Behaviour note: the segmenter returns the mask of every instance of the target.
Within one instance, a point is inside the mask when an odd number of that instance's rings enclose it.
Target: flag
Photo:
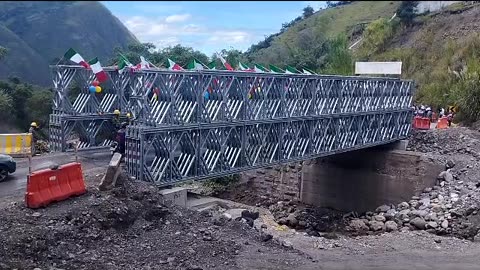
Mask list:
[[[238,69],[240,70],[247,71],[251,70],[247,65],[243,64],[240,62],[239,61]]]
[[[270,64],[269,66],[271,74],[272,73],[283,73],[285,72],[281,69],[275,66]]]
[[[179,65],[170,59],[168,57],[167,61],[167,64],[166,65],[169,70],[183,70],[183,68]]]
[[[89,64],[85,61],[81,55],[77,53],[74,49],[70,48],[64,55],[64,58],[68,59],[71,61],[81,65],[86,68],[90,68]]]
[[[140,56],[141,61],[140,63],[140,67],[141,69],[145,69],[150,67],[149,63],[147,62],[143,56]]]
[[[285,73],[288,74],[297,74],[301,72],[296,69],[296,68],[289,66],[287,66],[286,69]]]
[[[259,64],[255,64],[254,67],[254,71],[257,72],[261,73],[264,72],[268,72],[268,70],[266,68]]]
[[[232,71],[234,70],[230,64],[219,54],[217,54],[218,58],[220,58],[221,61],[224,66],[227,70]]]
[[[205,65],[196,59],[194,59],[187,65],[187,69],[192,70],[201,70],[205,69]]]
[[[315,72],[309,69],[305,68],[303,68],[303,73],[305,74],[312,75],[317,74]]]
[[[97,79],[100,83],[106,81],[108,78],[106,73],[103,69],[97,57],[88,62]]]
[[[126,67],[130,68],[134,66],[127,60],[127,58],[122,55],[120,55],[117,67],[119,74],[121,74],[128,68]]]
[[[207,66],[208,68],[212,70],[216,70],[216,63],[217,62],[213,61],[207,64]]]

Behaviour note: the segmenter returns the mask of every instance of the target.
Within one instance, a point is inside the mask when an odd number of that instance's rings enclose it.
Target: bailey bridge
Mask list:
[[[113,138],[111,121],[114,109],[132,113],[135,121],[127,128],[126,165],[129,174],[135,178],[165,186],[188,180],[197,180],[223,176],[263,167],[311,159],[390,143],[406,138],[410,130],[413,114],[410,108],[414,89],[413,81],[388,78],[259,73],[232,71],[170,71],[154,69],[119,74],[113,67],[104,68],[110,78],[102,86],[102,93],[89,93],[89,87],[95,78],[93,72],[80,66],[58,65],[51,67],[55,94],[50,122],[50,141],[54,151],[68,151],[69,141],[75,138],[80,141],[79,149],[89,149],[108,146]]]

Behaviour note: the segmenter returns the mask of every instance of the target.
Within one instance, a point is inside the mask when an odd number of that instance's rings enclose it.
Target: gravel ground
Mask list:
[[[427,196],[431,199],[430,204],[435,203],[430,196],[436,190],[442,195],[458,191],[458,196],[448,197],[444,203],[453,205],[442,210],[442,216],[451,216],[449,229],[440,235],[435,231],[419,230],[409,222],[388,233],[384,228],[373,232],[370,219],[385,221],[375,216],[387,216],[383,209],[373,209],[367,220],[367,232],[363,234],[351,230],[350,221],[360,219],[334,210],[312,208],[289,202],[282,202],[269,198],[252,196],[251,190],[239,188],[227,194],[237,200],[254,205],[265,206],[252,228],[240,219],[228,221],[217,211],[196,212],[185,209],[161,206],[156,188],[144,183],[136,183],[123,179],[118,187],[108,192],[100,192],[94,189],[102,175],[87,175],[88,194],[37,210],[25,209],[20,197],[13,203],[0,203],[2,214],[0,221],[0,269],[243,269],[477,269],[480,264],[480,244],[475,236],[480,221],[476,212],[469,210],[473,205],[478,208],[479,190],[477,186],[479,171],[477,155],[480,151],[480,133],[462,128],[412,133],[410,149],[424,152],[434,160],[442,164],[455,163],[448,171],[454,180],[440,179],[437,189],[427,190],[406,204],[418,212],[419,205],[424,205],[424,210],[432,209],[423,204]],[[462,235],[462,230],[471,232]]]
[[[25,208],[21,202],[11,203],[2,209],[2,218],[0,222],[0,269],[193,269],[287,269],[292,267],[309,269],[311,262],[305,255],[282,246],[274,241],[265,241],[264,234],[240,222],[224,222],[207,213],[200,213],[178,208],[167,208],[161,205],[155,188],[143,183],[136,183],[126,180],[120,186],[109,192],[98,192],[92,187],[87,195],[54,204],[44,209],[34,210]]]

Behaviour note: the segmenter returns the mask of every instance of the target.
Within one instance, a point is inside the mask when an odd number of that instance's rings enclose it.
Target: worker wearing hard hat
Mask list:
[[[32,143],[31,141],[32,147],[32,155],[35,155],[36,153],[35,145],[38,140],[38,126],[36,122],[32,122],[31,124],[28,132],[31,134],[32,134]]]

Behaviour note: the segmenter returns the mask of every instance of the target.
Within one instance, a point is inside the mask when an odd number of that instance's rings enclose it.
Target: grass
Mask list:
[[[335,37],[340,34],[347,32],[360,22],[363,23],[368,23],[379,18],[391,18],[400,4],[400,1],[359,1],[351,4],[328,9],[320,11],[290,28],[282,35],[277,38],[286,40],[287,42],[293,40],[302,29],[312,28],[323,31],[326,37],[331,38]]]

